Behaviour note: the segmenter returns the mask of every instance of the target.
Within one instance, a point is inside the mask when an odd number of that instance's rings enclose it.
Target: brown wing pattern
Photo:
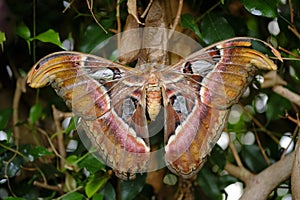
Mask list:
[[[149,78],[154,76],[158,79],[154,89],[162,90],[154,93],[162,95],[164,110],[164,125],[165,161],[171,171],[186,178],[193,176],[202,166],[225,126],[230,107],[237,102],[252,79],[258,69],[267,70],[276,70],[276,65],[261,53],[252,49],[251,44],[252,39],[246,38],[234,38],[205,48],[197,52],[175,65],[163,69],[159,68],[152,68],[148,71],[145,67],[133,69],[96,56],[74,52],[60,52],[49,55],[39,61],[28,74],[28,82],[30,86],[36,88],[51,84],[59,96],[63,98],[72,111],[80,117],[78,130],[86,136],[100,157],[123,178],[134,178],[135,173],[147,172],[150,156],[149,136],[147,122],[147,102],[160,102],[160,97],[152,97],[147,89],[151,81]]]
[[[228,113],[231,106],[238,101],[251,81],[258,69],[267,70],[276,70],[276,65],[263,54],[255,50],[251,49],[251,40],[238,38],[240,39],[233,39],[202,49],[180,63],[171,68],[163,72],[165,97],[164,101],[165,117],[165,139],[166,161],[170,170],[186,178],[190,177],[197,173],[205,161],[210,152],[217,141],[226,123]],[[176,81],[171,81],[166,77],[174,77],[176,72],[178,77]]]
[[[28,74],[28,82],[30,86],[35,88],[44,86],[50,84],[56,91],[59,96],[62,97],[71,110],[77,115],[81,117],[78,130],[85,133],[91,142],[92,147],[96,148],[101,158],[114,169],[121,173],[117,174],[124,178],[129,174],[129,178],[133,178],[136,173],[146,171],[150,151],[149,147],[147,122],[143,100],[143,78],[132,69],[95,56],[74,52],[58,52],[47,56],[39,61]]]

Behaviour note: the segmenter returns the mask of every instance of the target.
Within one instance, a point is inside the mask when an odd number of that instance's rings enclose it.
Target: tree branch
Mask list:
[[[17,80],[16,85],[16,89],[14,94],[13,103],[13,120],[14,130],[13,134],[15,141],[15,143],[18,147],[20,136],[20,132],[19,127],[17,124],[19,121],[19,105],[22,93],[25,93],[26,91],[26,77],[18,77]]]
[[[300,105],[300,96],[297,94],[291,91],[286,88],[285,88],[282,86],[278,85],[273,87],[273,91],[289,100],[294,103],[298,105],[299,107]]]
[[[291,186],[293,199],[300,199],[300,192],[299,188],[300,184],[300,140],[298,139],[295,150],[295,157],[293,165],[292,173],[291,178]],[[298,132],[298,136],[299,134],[300,132]]]
[[[61,159],[60,162],[60,169],[63,169],[65,163],[66,153],[64,142],[64,137],[62,131],[63,131],[61,127],[61,120],[62,120],[64,116],[62,112],[56,109],[54,105],[52,105],[52,107],[53,115],[56,127],[56,131],[60,134],[57,135],[58,148],[59,154],[65,159]]]
[[[268,195],[283,181],[289,178],[290,177],[293,166],[295,154],[295,152],[292,152],[284,158],[270,166],[258,174],[253,176],[252,178],[247,181],[245,181],[246,183],[246,187],[242,196],[239,200],[262,199],[267,199]],[[236,173],[238,172],[233,172]]]
[[[254,174],[253,174],[245,168],[243,167],[239,167],[234,165],[229,162],[227,162],[224,168],[229,174],[239,179],[247,184],[247,182],[255,176]]]

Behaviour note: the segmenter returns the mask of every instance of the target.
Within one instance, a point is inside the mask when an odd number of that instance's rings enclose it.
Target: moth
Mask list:
[[[156,120],[162,110],[164,118],[160,123],[164,123],[164,144],[163,153],[161,158],[172,172],[185,178],[190,178],[198,172],[217,141],[226,123],[230,107],[237,102],[255,75],[259,70],[277,70],[276,66],[268,57],[252,48],[252,42],[258,39],[250,38],[233,38],[228,40],[222,41],[197,51],[186,58],[171,66],[162,66],[149,63],[147,66],[138,66],[133,68],[93,55],[69,51],[64,51],[51,54],[38,61],[28,73],[28,84],[34,88],[40,88],[50,84],[67,105],[80,119],[80,128],[84,131],[92,145],[100,155],[103,161],[114,169],[117,175],[122,178],[134,178],[135,174],[146,172],[157,157],[153,156],[149,141],[148,122]]]

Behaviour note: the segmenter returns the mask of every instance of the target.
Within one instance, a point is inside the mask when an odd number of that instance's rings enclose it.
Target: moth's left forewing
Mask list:
[[[191,177],[200,169],[211,150],[217,141],[226,123],[230,107],[237,102],[256,73],[257,69],[270,70],[276,69],[276,65],[268,58],[260,52],[251,49],[251,40],[248,38],[239,38],[221,42],[203,49],[193,54],[186,59],[168,69],[165,73],[166,76],[175,77],[169,81],[164,79],[165,85],[164,107],[165,111],[165,139],[166,161],[170,170],[187,178]],[[177,99],[185,99],[181,102]]]
[[[42,87],[48,84],[52,86],[60,97],[63,98],[69,107],[80,119],[78,125],[78,129],[81,134],[81,138],[89,147],[96,148],[98,155],[110,166],[116,171],[119,176],[125,179],[134,177],[136,173],[142,173],[146,171],[149,158],[150,146],[149,148],[147,121],[145,113],[144,92],[143,87],[145,80],[140,72],[130,68],[96,56],[75,52],[64,51],[51,54],[41,59],[31,70],[28,75],[28,82],[32,88]]]
[[[36,88],[43,87],[47,85],[51,85],[59,96],[64,100],[69,108],[77,115],[86,119],[94,119],[102,115],[111,108],[109,94],[109,89],[123,77],[128,76],[133,73],[131,69],[100,57],[77,52],[63,51],[47,55],[35,64],[28,74],[27,82],[31,87]]]

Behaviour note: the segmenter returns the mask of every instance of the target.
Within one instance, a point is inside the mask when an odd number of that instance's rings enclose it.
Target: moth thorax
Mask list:
[[[147,109],[149,116],[152,122],[153,121],[154,121],[159,113],[161,108],[161,90],[159,86],[153,86],[149,85],[151,86],[147,87]]]

